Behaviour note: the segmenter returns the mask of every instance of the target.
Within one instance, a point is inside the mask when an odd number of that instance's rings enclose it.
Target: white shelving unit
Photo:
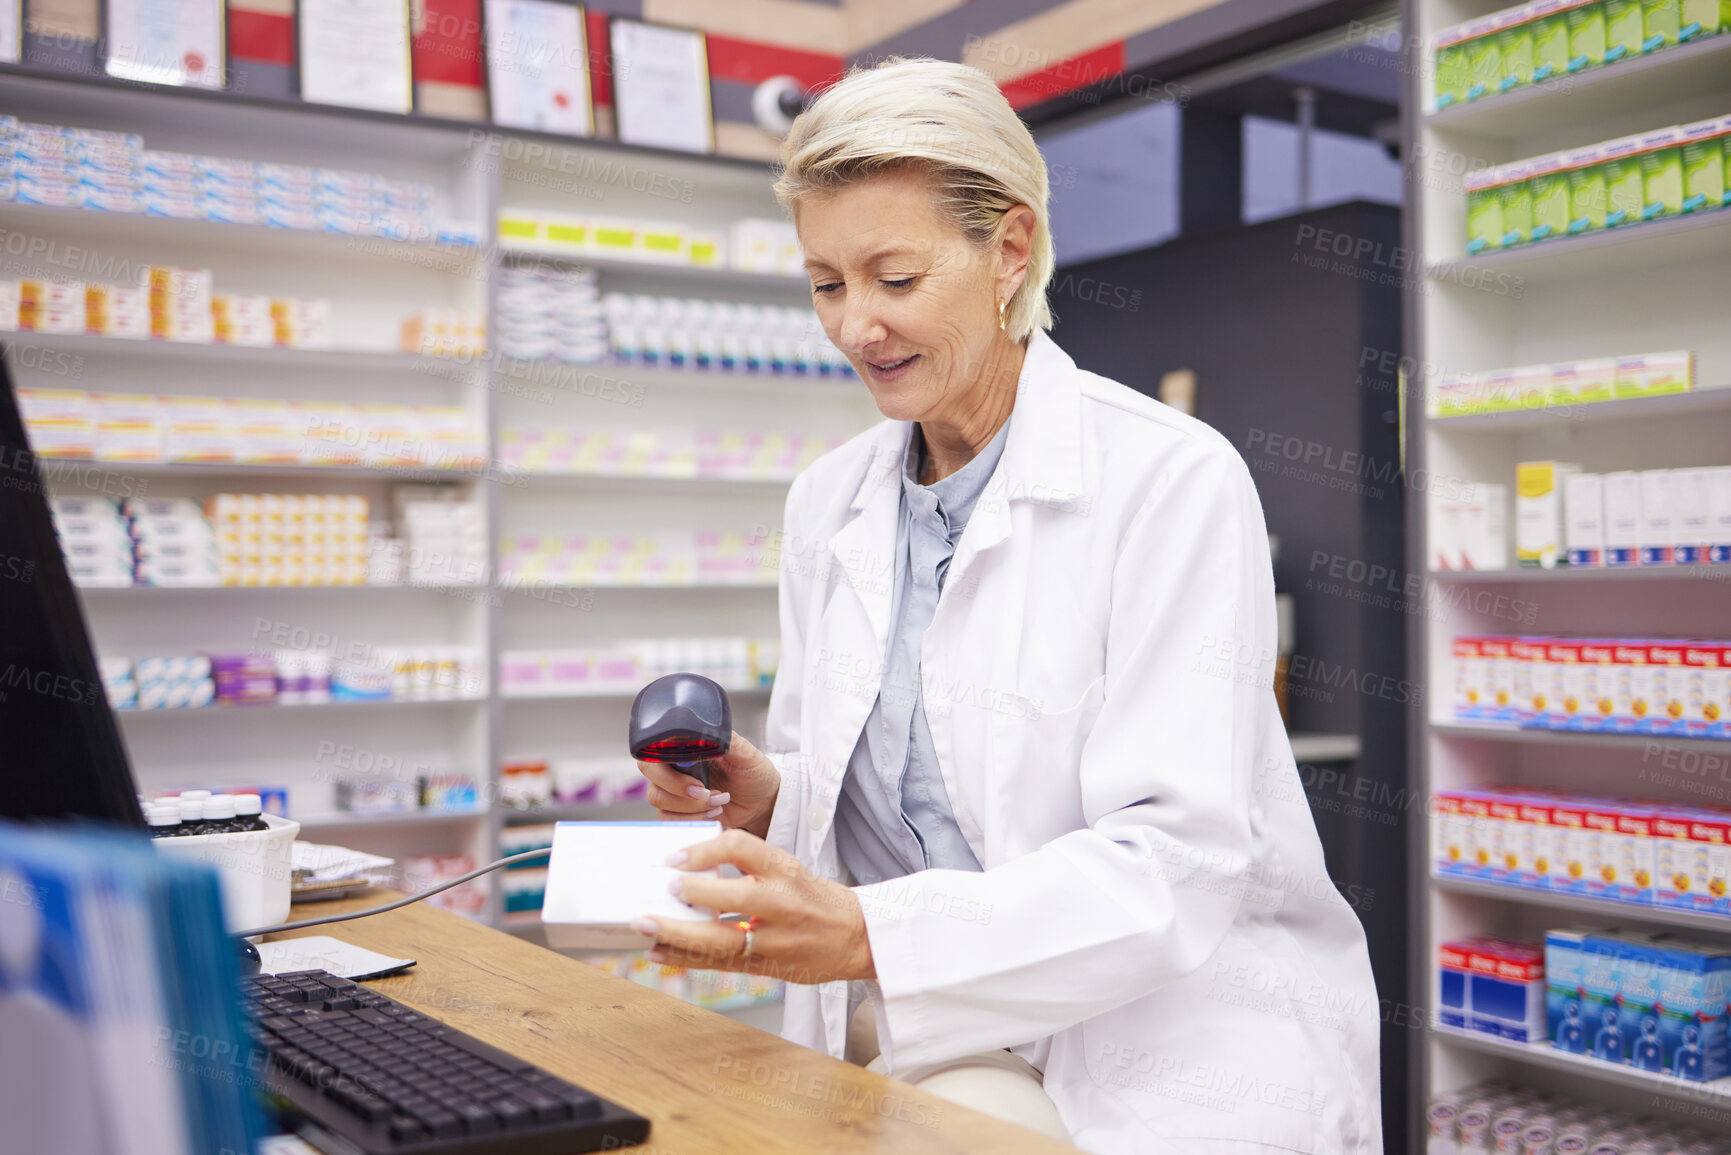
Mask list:
[[[217,291],[328,298],[333,302],[333,349],[270,349],[123,340],[84,335],[6,335],[52,353],[58,372],[14,358],[17,384],[88,391],[462,406],[485,432],[493,459],[486,470],[57,462],[47,467],[55,493],[203,497],[216,492],[359,493],[381,514],[396,483],[444,484],[483,501],[491,543],[487,581],[478,585],[83,589],[81,597],[99,653],[146,657],[273,645],[282,630],[329,645],[465,644],[483,649],[489,671],[484,697],[384,703],[212,708],[120,713],[122,731],[142,788],[148,792],[195,785],[281,785],[314,837],[390,855],[466,853],[483,862],[496,857],[503,826],[530,819],[494,803],[506,758],[624,757],[628,692],[551,695],[538,700],[501,693],[498,655],[508,650],[594,646],[640,637],[774,636],[779,632],[773,567],[751,584],[596,588],[522,583],[499,576],[499,540],[509,534],[774,529],[779,524],[789,479],[602,477],[506,473],[496,460],[502,430],[562,426],[587,432],[688,434],[702,428],[849,437],[879,418],[858,381],[511,361],[498,356],[461,360],[406,354],[395,348],[401,320],[430,306],[484,310],[493,318],[496,274],[503,265],[553,261],[597,269],[601,289],[800,306],[810,302],[804,279],[502,250],[493,224],[506,208],[680,222],[720,231],[741,217],[779,216],[765,165],[504,131],[508,146],[491,148],[470,125],[34,75],[0,66],[0,112],[35,121],[143,133],[147,147],[366,171],[436,188],[436,216],[474,223],[488,243],[466,248],[0,202],[0,228],[53,244],[58,258],[22,268],[15,261],[6,274],[103,281],[149,263],[213,269]],[[400,778],[440,769],[474,775],[485,805],[472,812],[353,816],[336,810],[335,781],[382,772]],[[736,725],[757,734],[767,696],[757,688],[735,694]],[[549,817],[618,816],[619,807],[558,808]],[[497,926],[523,922],[502,917],[496,874],[488,916]],[[674,200],[631,188],[690,190]],[[518,134],[547,150],[510,146]]]
[[[1407,468],[1411,525],[1423,526],[1431,486],[1475,481],[1513,484],[1517,461],[1553,459],[1580,463],[1591,472],[1731,464],[1731,331],[1724,304],[1731,289],[1731,210],[1467,257],[1462,173],[1731,111],[1731,35],[1432,113],[1430,42],[1438,30],[1502,9],[1503,0],[1407,0],[1402,17],[1416,65],[1409,71],[1407,157],[1412,169],[1407,227],[1415,279],[1408,297],[1408,354],[1430,380],[1453,373],[1677,349],[1696,352],[1697,393],[1488,415],[1425,419],[1422,388],[1409,394]],[[1465,585],[1473,596],[1439,598],[1439,610],[1413,622],[1412,679],[1433,689],[1411,732],[1415,793],[1496,783],[1563,786],[1583,793],[1641,795],[1685,803],[1709,800],[1658,769],[1669,752],[1731,756],[1731,744],[1647,736],[1561,733],[1458,724],[1451,718],[1451,640],[1481,634],[1731,636],[1731,567],[1685,567],[1665,570],[1520,571],[1429,574],[1444,592]],[[1495,1075],[1643,1113],[1677,1113],[1681,1122],[1699,1125],[1679,1104],[1727,1101],[1731,1081],[1704,1087],[1479,1035],[1413,1031],[1409,1150],[1423,1150],[1426,1098]],[[1475,932],[1534,938],[1557,925],[1632,923],[1731,934],[1730,920],[1432,877],[1427,831],[1412,830],[1413,925],[1412,1000],[1435,1006],[1438,943]],[[1422,573],[1428,556],[1423,529],[1409,543],[1409,567]]]

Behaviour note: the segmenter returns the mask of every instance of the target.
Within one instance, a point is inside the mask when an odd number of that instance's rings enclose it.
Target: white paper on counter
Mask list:
[[[256,944],[262,960],[260,970],[262,974],[278,974],[309,970],[323,970],[337,976],[358,981],[381,976],[415,965],[416,960],[395,958],[352,945],[330,936],[309,936]]]

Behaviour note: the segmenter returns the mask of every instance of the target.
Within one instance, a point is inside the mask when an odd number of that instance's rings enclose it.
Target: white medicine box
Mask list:
[[[676,877],[692,875],[667,865],[669,855],[720,835],[721,825],[713,821],[666,822],[656,821],[565,821],[555,824],[542,917],[549,947],[558,949],[639,950],[648,948],[652,942],[632,928],[632,922],[645,916],[660,921],[708,921],[716,913],[682,902],[667,889]],[[695,873],[716,878],[717,870]]]

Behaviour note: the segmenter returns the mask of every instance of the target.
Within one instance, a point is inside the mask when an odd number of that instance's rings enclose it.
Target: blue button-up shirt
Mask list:
[[[983,869],[959,830],[937,759],[923,701],[920,667],[923,638],[933,618],[955,547],[1002,454],[1010,425],[1007,420],[990,442],[959,471],[926,487],[916,480],[925,442],[916,424],[904,465],[897,530],[895,574],[885,672],[880,692],[852,754],[838,801],[835,827],[839,857],[855,884],[867,885],[930,868]]]

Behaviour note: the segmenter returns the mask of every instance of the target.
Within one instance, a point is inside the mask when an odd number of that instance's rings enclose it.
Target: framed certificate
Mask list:
[[[413,104],[409,0],[300,0],[299,37],[301,97],[310,102],[400,113],[410,112]]]
[[[221,89],[225,82],[225,5],[223,0],[105,0],[105,73],[121,79],[156,84]]]
[[[615,18],[610,25],[613,82],[619,139],[628,143],[699,153],[714,151],[713,122],[705,37],[703,33]]]
[[[487,0],[485,11],[492,122],[502,126],[581,136],[592,135],[593,125],[583,8],[550,0]]]
[[[22,32],[22,0],[0,0],[0,62],[9,63],[18,63],[21,58]]]

